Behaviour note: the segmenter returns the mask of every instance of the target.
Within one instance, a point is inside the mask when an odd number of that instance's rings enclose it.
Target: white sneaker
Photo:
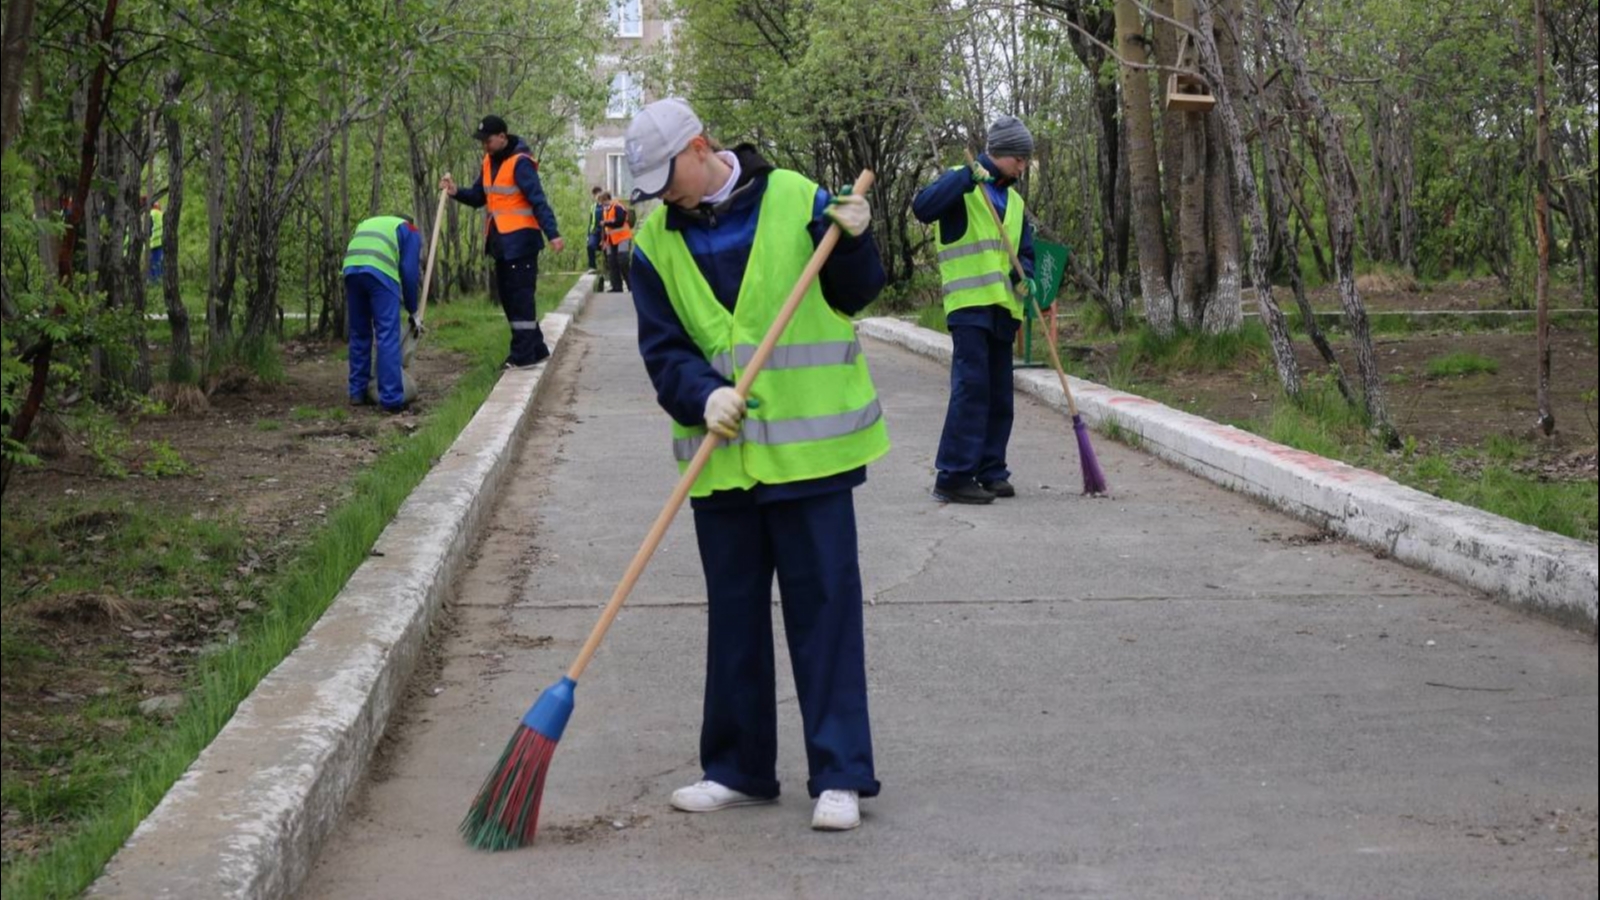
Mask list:
[[[858,792],[851,790],[825,790],[819,797],[815,806],[812,823],[812,829],[826,831],[842,831],[854,829],[861,824]]]
[[[763,798],[741,793],[711,780],[703,780],[691,785],[675,790],[671,796],[671,807],[681,811],[695,813],[712,812],[731,807],[770,803],[776,798]]]

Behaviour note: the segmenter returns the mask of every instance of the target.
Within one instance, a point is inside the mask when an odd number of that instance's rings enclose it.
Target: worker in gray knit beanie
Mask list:
[[[1009,156],[1014,157],[1032,157],[1034,149],[1034,139],[1031,133],[1021,120],[1013,116],[1002,116],[993,123],[988,131],[987,152],[991,157]]]

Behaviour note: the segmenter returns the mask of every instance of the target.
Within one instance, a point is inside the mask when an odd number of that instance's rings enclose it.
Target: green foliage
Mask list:
[[[1496,374],[1500,366],[1494,359],[1469,351],[1453,351],[1453,352],[1429,359],[1425,366],[1428,377],[1437,378],[1464,376],[1479,374]]]
[[[126,365],[140,329],[138,317],[129,310],[108,308],[103,297],[80,275],[63,286],[39,256],[40,241],[51,242],[60,234],[58,219],[34,217],[28,205],[37,175],[14,150],[7,150],[0,165],[4,188],[0,229],[0,273],[5,278],[8,309],[0,328],[0,411],[8,422],[21,411],[33,380],[32,359],[48,341],[51,347],[50,385],[58,393],[110,389],[103,382],[89,383],[92,351],[99,350],[110,369]],[[38,464],[38,457],[7,435],[3,453],[9,462],[25,466]]]
[[[1123,425],[1119,419],[1113,415],[1106,419],[1103,426],[1104,433],[1111,439],[1134,449],[1142,448],[1142,436],[1139,432]]]
[[[1442,497],[1556,533],[1593,542],[1600,526],[1600,500],[1594,480],[1551,481],[1529,468],[1535,454],[1527,442],[1505,434],[1490,435],[1479,448],[1447,453],[1423,451],[1414,439],[1406,439],[1397,453],[1384,453],[1374,443],[1364,418],[1347,404],[1326,378],[1307,384],[1300,406],[1280,399],[1264,426],[1251,426],[1271,440],[1306,451],[1382,471],[1401,482]]]
[[[118,479],[127,477],[129,472],[123,459],[131,450],[131,442],[126,431],[116,419],[98,410],[91,409],[86,415],[84,422],[85,430],[85,447],[102,475]]]
[[[243,535],[236,523],[167,513],[140,503],[71,502],[37,511],[7,509],[5,521],[4,567],[4,605],[14,604],[24,572],[50,571],[54,576],[33,590],[33,599],[55,595],[100,591],[113,584],[120,595],[145,601],[185,597],[214,588],[217,582],[232,575],[245,545]]]
[[[917,324],[922,327],[948,334],[947,316],[941,304],[925,305],[917,310]]]
[[[1349,458],[1348,448],[1366,446],[1370,438],[1367,432],[1369,423],[1361,411],[1344,400],[1329,375],[1318,375],[1305,379],[1299,404],[1283,397],[1277,400],[1264,428],[1259,430],[1273,441],[1330,458]]]
[[[194,474],[199,471],[196,466],[183,459],[180,453],[165,440],[157,440],[149,446],[150,457],[142,464],[141,470],[147,477],[160,478],[181,477]]]
[[[1119,358],[1127,356],[1127,365],[1146,365],[1158,371],[1212,372],[1233,369],[1243,361],[1253,367],[1256,362],[1268,358],[1270,344],[1264,328],[1257,322],[1249,321],[1238,332],[1218,334],[1178,333],[1165,339],[1146,327],[1142,327],[1130,335],[1131,340],[1122,342]]]
[[[1402,466],[1395,474],[1398,479],[1447,499],[1473,506],[1540,528],[1580,540],[1595,541],[1600,534],[1600,495],[1594,480],[1550,481],[1523,467],[1534,451],[1524,441],[1505,435],[1492,435],[1479,450],[1462,451],[1450,456],[1438,455],[1424,457],[1407,466]]]
[[[272,336],[264,336],[258,339],[242,339],[234,349],[233,359],[266,384],[281,384],[285,376],[280,347]]]

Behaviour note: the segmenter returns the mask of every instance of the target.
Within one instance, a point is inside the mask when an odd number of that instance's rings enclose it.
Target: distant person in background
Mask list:
[[[148,244],[149,254],[148,281],[153,284],[160,282],[164,272],[164,214],[158,203],[151,203],[150,208],[151,231]]]
[[[484,152],[481,175],[473,187],[460,190],[448,174],[442,178],[439,186],[458,201],[474,208],[488,206],[485,252],[494,258],[499,298],[511,328],[510,350],[503,368],[533,368],[551,355],[539,326],[535,301],[539,254],[548,238],[550,248],[559,253],[565,248],[553,210],[547,202],[529,146],[519,137],[509,133],[504,119],[490,114],[482,119],[473,137],[481,142]]]
[[[1001,232],[981,192],[987,193],[1027,277],[1026,290],[1038,298],[1041,289],[1034,276],[1033,230],[1025,215],[1025,202],[1014,186],[1027,169],[1034,152],[1034,138],[1023,122],[1012,116],[1001,116],[989,129],[986,151],[971,165],[952,168],[914,197],[911,211],[919,221],[934,224],[946,322],[952,340],[951,387],[946,419],[934,463],[938,471],[932,493],[940,501],[982,505],[1016,496],[1006,455],[1015,414],[1011,346],[1024,317]]]
[[[610,292],[616,292],[630,290],[630,268],[632,248],[632,215],[626,206],[612,197],[607,191],[601,195],[602,215],[602,226],[605,234],[603,243],[610,282]]]
[[[597,272],[597,255],[600,250],[603,238],[602,218],[603,212],[603,206],[599,199],[603,192],[602,188],[598,186],[592,186],[591,193],[593,203],[590,215],[589,228],[587,239],[587,262],[589,270]],[[604,277],[602,273],[599,278],[602,284]]]
[[[400,307],[413,316],[417,311],[420,276],[421,236],[407,216],[378,216],[361,221],[348,245],[343,266],[349,334],[349,394],[352,405],[369,405],[368,388],[373,372],[373,350],[376,343],[377,400],[384,412],[401,413],[409,402],[404,385]],[[419,328],[412,318],[410,328]]]

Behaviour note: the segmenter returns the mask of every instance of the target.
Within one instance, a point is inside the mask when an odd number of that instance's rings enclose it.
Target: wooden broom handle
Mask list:
[[[700,473],[723,440],[709,431],[657,517],[567,674],[574,682],[579,679],[634,586],[652,557]],[[747,398],[752,385],[839,239],[840,227],[832,223],[808,261],[801,275],[735,386],[740,398]],[[862,170],[852,189],[855,195],[864,195],[871,187],[875,177],[870,170]]]
[[[1002,220],[983,184],[978,184],[976,188],[995,223],[1002,243],[1008,255],[1017,276],[1024,285],[1028,280]],[[1075,417],[1079,414],[1078,409],[1070,389],[1054,340],[1046,340],[1046,344],[1052,364],[1058,376],[1068,407],[1069,414]],[[1043,315],[1031,290],[1025,290],[1026,299],[1037,319],[1043,322]],[[968,148],[965,152],[969,166],[976,168],[979,164]]]
[[[418,324],[423,323],[440,234],[442,227],[442,221],[449,193],[441,188],[439,201],[436,211],[422,286],[418,310],[415,319]],[[445,173],[444,178],[449,179],[449,173]]]

